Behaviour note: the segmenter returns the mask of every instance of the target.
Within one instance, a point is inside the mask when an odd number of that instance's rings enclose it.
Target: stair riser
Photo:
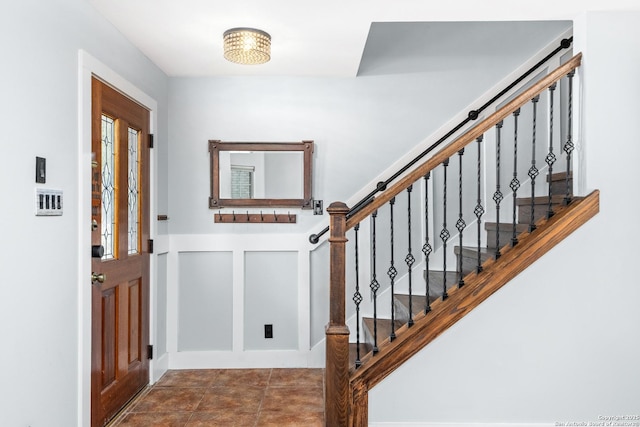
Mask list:
[[[403,323],[403,324],[408,322],[409,318],[409,311],[408,307],[401,303],[401,302],[394,298],[395,318]]]
[[[462,255],[458,254],[457,257],[462,256],[462,266],[463,276],[468,274],[477,270],[478,261],[477,254],[469,251],[463,251]],[[481,254],[480,263],[481,265],[488,259],[492,257],[492,254]]]
[[[556,181],[553,181],[551,187],[552,194],[565,195],[567,191],[567,185],[566,181],[560,180]],[[569,181],[569,188],[572,189],[573,187],[573,183],[571,178]]]

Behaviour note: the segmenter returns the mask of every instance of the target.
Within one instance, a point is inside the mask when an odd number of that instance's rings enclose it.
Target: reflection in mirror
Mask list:
[[[211,157],[211,185],[210,208],[233,207],[300,207],[304,209],[311,209],[311,190],[313,141],[305,141],[293,143],[259,143],[225,142],[210,139],[209,146]]]
[[[268,151],[240,152],[222,151],[219,156],[220,178],[220,198],[225,199],[302,199],[304,196],[303,189],[304,173],[303,152],[272,152]]]

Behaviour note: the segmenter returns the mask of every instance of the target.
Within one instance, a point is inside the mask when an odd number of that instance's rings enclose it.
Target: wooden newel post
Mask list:
[[[326,426],[337,427],[347,427],[349,415],[349,330],[345,323],[345,304],[346,238],[346,216],[349,209],[343,202],[334,202],[326,209],[330,216],[330,314],[329,323],[326,327],[326,378],[325,405]]]

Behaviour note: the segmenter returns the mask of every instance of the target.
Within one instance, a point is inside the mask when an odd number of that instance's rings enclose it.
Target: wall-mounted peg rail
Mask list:
[[[278,223],[291,224],[296,223],[298,217],[294,214],[286,213],[265,213],[234,212],[225,214],[219,213],[214,214],[214,223]]]

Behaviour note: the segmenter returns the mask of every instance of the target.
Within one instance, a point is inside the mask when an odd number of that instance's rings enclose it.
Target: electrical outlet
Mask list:
[[[273,325],[271,324],[266,324],[265,323],[264,328],[265,339],[269,339],[273,338]]]

